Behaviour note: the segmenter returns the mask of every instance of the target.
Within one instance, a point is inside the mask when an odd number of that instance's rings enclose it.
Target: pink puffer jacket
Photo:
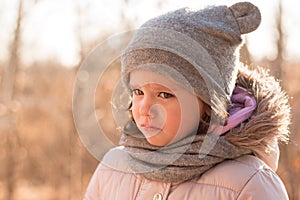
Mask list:
[[[237,82],[237,85],[247,90],[251,94],[255,94],[257,104],[257,108],[249,121],[233,131],[229,131],[225,136],[228,141],[239,147],[245,147],[252,150],[255,155],[248,155],[232,160],[224,161],[207,171],[199,177],[186,182],[176,183],[165,183],[150,181],[137,174],[133,173],[126,164],[127,154],[121,147],[113,149],[106,154],[101,163],[96,170],[88,187],[85,197],[86,200],[132,200],[130,199],[145,200],[152,199],[157,200],[161,199],[178,200],[202,199],[207,200],[231,200],[235,199],[240,200],[259,200],[263,199],[270,200],[285,200],[289,198],[282,182],[275,172],[277,168],[279,153],[277,139],[285,142],[289,134],[288,127],[290,120],[290,108],[288,104],[288,99],[277,81],[269,76],[267,72],[263,68],[259,68],[252,70],[245,66],[240,66]],[[271,154],[267,154],[261,150],[268,145],[270,145]]]
[[[286,200],[288,197],[285,187],[280,179],[273,170],[276,170],[278,159],[278,151],[275,151],[271,156],[262,155],[258,152],[257,156],[247,155],[234,160],[225,161],[210,169],[198,178],[186,182],[178,183],[166,183],[151,181],[146,179],[139,175],[132,173],[126,164],[123,160],[127,155],[120,147],[113,149],[107,153],[95,172],[92,178],[84,198],[86,200],[149,200],[163,200],[161,199],[178,200],[205,199],[210,200],[216,199],[221,200],[251,200],[258,200],[262,199],[273,200]],[[263,156],[264,162],[257,157]]]

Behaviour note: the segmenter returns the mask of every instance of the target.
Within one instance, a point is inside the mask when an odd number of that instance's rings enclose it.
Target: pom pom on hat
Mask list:
[[[240,2],[242,3],[237,3],[229,7],[235,17],[236,20],[239,26],[240,32],[241,34],[245,34],[253,31],[257,29],[260,24],[261,20],[261,16],[260,12],[257,7],[252,4],[248,2]]]

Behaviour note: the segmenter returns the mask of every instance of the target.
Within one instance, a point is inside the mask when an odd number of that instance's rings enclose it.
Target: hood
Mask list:
[[[258,67],[254,69],[250,69],[250,67],[242,65],[239,70],[236,85],[245,89],[252,95],[254,96],[257,102],[257,106],[254,112],[250,118],[236,127],[230,130],[225,136],[228,141],[237,146],[251,150],[263,160],[272,168],[277,165],[272,160],[278,160],[278,154],[277,141],[287,143],[289,138],[290,111],[290,107],[287,94],[282,89],[278,82],[274,77],[270,76],[267,70],[261,67]],[[277,159],[274,158],[276,155]]]

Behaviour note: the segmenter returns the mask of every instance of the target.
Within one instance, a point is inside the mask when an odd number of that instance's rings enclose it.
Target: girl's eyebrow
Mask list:
[[[146,84],[141,85],[137,84],[129,84],[129,87],[132,88],[137,88],[146,86],[146,85],[155,90],[165,90],[172,91],[172,89],[169,89],[171,88],[158,84],[152,83],[148,83]]]
[[[165,92],[169,92],[174,93],[178,92],[178,88],[173,87],[171,88],[166,87],[166,86],[161,85],[157,84],[159,85],[149,83],[151,88],[155,90],[156,90],[160,91],[161,90]],[[129,83],[129,89],[132,89],[130,90],[142,87],[145,85],[146,85],[148,84],[141,85],[137,84],[133,84]]]

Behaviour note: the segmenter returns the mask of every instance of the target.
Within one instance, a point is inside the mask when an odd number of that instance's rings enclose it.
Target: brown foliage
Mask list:
[[[47,194],[49,199],[69,199],[73,184],[69,180],[75,180],[82,185],[81,194],[84,189],[91,175],[97,164],[97,160],[91,157],[85,150],[78,139],[73,123],[71,106],[72,88],[75,74],[74,70],[65,68],[52,63],[54,65],[25,68],[19,71],[17,78],[15,100],[19,106],[15,113],[16,133],[18,140],[14,154],[16,165],[16,171],[15,179],[17,183],[16,196],[26,187],[28,192],[37,187],[43,186],[54,189],[60,188],[60,190],[51,192]],[[71,174],[73,152],[82,152],[79,156],[78,161],[81,166],[81,172]],[[1,180],[4,180],[5,169],[1,168],[0,172]],[[0,155],[1,163],[5,163],[5,149],[1,157]],[[5,193],[5,191],[0,191],[0,193]],[[41,193],[39,197],[44,196]],[[46,189],[44,190],[50,192]]]
[[[24,68],[18,72],[16,85],[14,118],[16,125],[16,145],[14,148],[14,153],[16,165],[16,172],[15,176],[17,184],[15,195],[16,199],[20,195],[26,199],[72,199],[73,194],[77,194],[77,199],[81,199],[98,161],[87,152],[81,143],[75,130],[72,115],[72,96],[74,80],[76,73],[74,69],[65,68],[55,63],[44,63],[37,66],[28,67]],[[300,153],[298,145],[300,138],[298,133],[299,131],[300,106],[299,102],[300,94],[300,90],[298,86],[300,85],[300,68],[299,64],[295,64],[287,63],[284,69],[285,81],[283,84],[291,98],[290,102],[292,106],[293,118],[291,141],[288,146],[282,146],[283,151],[278,173],[285,183],[290,194],[296,192],[292,185],[299,185],[300,175]],[[96,96],[96,108],[100,123],[105,124],[108,132],[112,133],[112,138],[117,144],[116,126],[112,121],[111,113],[107,113],[110,108],[110,97],[106,96],[113,88],[110,81],[114,81],[118,79],[118,68],[114,67],[107,72],[110,74],[108,80],[100,80]],[[4,168],[0,168],[0,194],[5,194],[5,182],[2,181],[6,173]],[[7,153],[4,148],[0,148],[0,162],[5,164]],[[1,140],[0,145],[5,144],[5,140]],[[104,112],[106,117],[100,115]],[[5,198],[0,195],[1,199]]]

